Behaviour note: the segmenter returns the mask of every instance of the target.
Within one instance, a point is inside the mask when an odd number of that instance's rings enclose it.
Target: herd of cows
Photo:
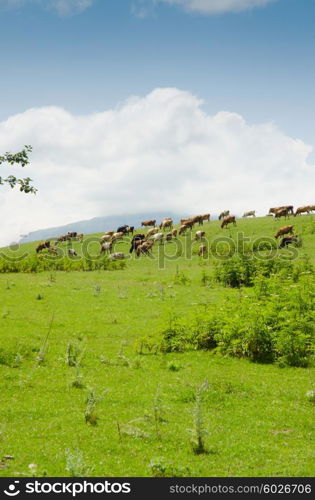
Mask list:
[[[141,228],[150,228],[144,233],[134,233],[135,228],[133,226],[125,225],[118,227],[116,231],[107,231],[100,239],[100,254],[109,254],[109,258],[113,260],[125,259],[124,252],[117,252],[111,253],[115,242],[122,239],[126,236],[132,234],[130,253],[134,252],[138,258],[142,254],[150,254],[154,244],[158,242],[161,244],[165,241],[170,241],[185,233],[188,229],[190,232],[195,225],[202,226],[205,221],[210,222],[210,213],[194,216],[180,220],[180,225],[179,229],[173,228],[173,222],[172,218],[164,218],[158,226],[156,219],[149,219],[141,222]],[[46,249],[51,254],[58,255],[58,244],[66,241],[70,242],[74,240],[83,241],[84,234],[73,231],[55,238],[54,246],[51,245],[51,241],[47,240],[38,244],[36,248],[36,254]],[[268,215],[278,219],[282,217],[287,218],[291,216],[296,216],[304,213],[309,214],[315,211],[315,205],[310,205],[302,207],[298,207],[295,212],[292,205],[270,208]],[[275,236],[276,239],[283,235],[278,248],[282,248],[298,241],[297,235],[294,235],[294,225],[288,225],[279,228]],[[230,211],[226,210],[219,215],[219,219],[221,221],[221,229],[226,228],[230,224],[236,225],[236,216],[230,215]],[[197,230],[194,239],[201,242],[205,235],[205,231]],[[198,251],[199,256],[205,255],[207,251],[206,245],[200,244]],[[243,217],[256,217],[255,210],[244,212]],[[68,248],[68,255],[74,257],[78,255],[73,248]]]

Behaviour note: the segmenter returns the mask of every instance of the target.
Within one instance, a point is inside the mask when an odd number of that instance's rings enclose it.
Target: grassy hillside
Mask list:
[[[308,302],[314,295],[310,291],[311,267],[304,267],[296,280],[289,268],[282,267],[276,277],[255,277],[253,286],[236,288],[225,286],[215,278],[215,269],[227,262],[227,248],[235,248],[231,242],[218,242],[219,259],[212,255],[203,260],[196,253],[200,243],[194,242],[190,253],[189,237],[183,236],[176,245],[173,241],[153,248],[154,257],[126,258],[126,266],[88,272],[76,271],[61,272],[54,270],[54,260],[50,270],[36,273],[0,273],[0,323],[1,327],[0,364],[1,405],[0,410],[0,476],[37,475],[62,476],[69,475],[122,476],[308,476],[314,473],[314,408],[310,391],[315,391],[314,370],[310,361],[305,367],[289,366],[280,358],[273,363],[252,363],[236,350],[203,349],[186,337],[188,331],[198,332],[209,318],[225,314],[227,322],[235,319],[239,303],[239,321],[258,305],[263,308],[261,316],[283,298],[280,291],[296,294],[282,309],[284,316],[291,314],[293,299],[305,317],[313,312]],[[259,238],[272,237],[280,226],[293,223],[302,245],[296,249],[295,266],[305,262],[305,255],[311,262],[315,262],[315,217],[301,216],[279,223],[269,217],[237,221],[237,226],[221,231],[218,220],[204,224],[209,248],[215,238],[223,236],[241,241],[240,232],[252,240],[246,243],[246,250]],[[98,235],[89,235],[81,242],[70,243],[80,256],[71,263],[93,259],[99,252]],[[30,254],[32,259],[44,259],[34,255],[35,243],[30,243],[2,252],[12,261],[25,254]],[[161,340],[170,339],[170,331],[176,342],[171,349],[161,347]],[[129,242],[117,242],[114,251],[129,252]],[[292,248],[276,251],[284,260],[292,254]],[[199,423],[203,449],[198,450],[196,430]],[[261,299],[262,285],[273,289]],[[262,253],[258,259],[266,260],[266,254]],[[15,459],[4,459],[9,454]]]

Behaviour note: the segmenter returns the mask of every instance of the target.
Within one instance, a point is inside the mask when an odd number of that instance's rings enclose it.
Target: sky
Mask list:
[[[314,127],[315,105],[315,3],[311,0],[0,0],[1,29],[0,34],[0,153],[20,150],[24,144],[32,144],[31,165],[20,172],[31,177],[38,188],[36,197],[2,187],[0,193],[1,244],[7,244],[33,230],[99,216],[169,209],[185,216],[199,212],[216,214],[225,208],[236,214],[253,209],[263,216],[271,206],[286,204],[302,205],[315,203],[315,144]],[[1,176],[11,172],[1,167]]]

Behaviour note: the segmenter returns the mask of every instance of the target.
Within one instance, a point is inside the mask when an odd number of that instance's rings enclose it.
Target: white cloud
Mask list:
[[[118,108],[84,116],[76,116],[58,107],[35,108],[11,117],[0,124],[0,151],[17,151],[25,144],[33,144],[32,162],[21,172],[33,178],[40,191],[35,197],[1,187],[0,243],[7,243],[32,230],[38,229],[102,215],[159,211],[167,209],[185,215],[209,211],[214,214],[226,208],[239,214],[246,210],[255,209],[263,216],[271,206],[291,203],[295,205],[314,204],[315,167],[308,164],[307,160],[312,148],[301,141],[287,136],[272,123],[250,125],[238,114],[222,111],[212,116],[203,111],[202,102],[190,93],[174,88],[156,89],[144,97],[133,97]]]
[[[28,4],[38,4],[46,8],[56,11],[60,16],[64,16],[76,14],[82,12],[88,8],[93,5],[93,0],[0,0],[0,8],[18,8]]]
[[[237,12],[254,8],[258,7],[262,7],[273,2],[278,0],[156,0],[161,3],[166,3],[172,5],[178,5],[188,11],[195,11],[201,13],[208,14],[212,14],[230,12]]]

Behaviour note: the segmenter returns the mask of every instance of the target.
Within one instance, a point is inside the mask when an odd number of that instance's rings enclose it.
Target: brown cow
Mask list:
[[[146,254],[150,254],[151,252],[151,248],[153,247],[154,241],[152,240],[150,241],[146,241],[139,245],[137,247],[135,251],[138,258],[141,254],[141,253]]]
[[[41,242],[36,248],[36,253],[38,253],[42,250],[51,248],[50,247],[50,241],[46,240],[45,242]]]
[[[164,230],[164,229],[168,227],[172,228],[173,224],[173,220],[170,218],[165,218],[165,220],[164,218],[159,226],[159,228]]]
[[[229,216],[224,218],[221,224],[221,228],[227,227],[229,225],[227,224],[233,223],[234,227],[236,224],[236,220],[235,216]]]
[[[287,236],[283,238],[282,239],[280,243],[279,248],[283,248],[288,246],[290,244],[298,243],[298,236],[296,235],[290,235],[292,236]]]
[[[150,219],[152,220],[146,220],[141,222],[141,226],[147,226],[145,227],[155,226],[156,224],[156,220]]]
[[[172,231],[172,235],[175,239],[177,236],[177,229],[173,229]]]
[[[294,216],[304,213],[305,213],[309,214],[311,211],[311,207],[309,206],[305,206],[297,208],[294,214]]]
[[[201,245],[199,246],[198,255],[201,256],[202,256],[206,254],[207,250],[207,249],[206,245]]]
[[[274,214],[275,219],[283,217],[287,218],[288,216],[289,218],[289,213],[290,213],[288,209],[289,208],[284,208],[277,210]]]
[[[287,225],[289,226],[284,226],[280,228],[279,229],[276,234],[275,237],[276,238],[285,234],[289,234],[289,233],[293,234],[293,225]]]
[[[208,221],[209,223],[210,219],[210,214],[208,213],[209,214],[204,214],[201,216],[204,221]]]
[[[287,209],[288,211],[288,213],[294,214],[293,207],[294,206],[290,205],[288,206],[274,207],[269,209],[269,214],[274,214],[278,211],[280,210]]]

